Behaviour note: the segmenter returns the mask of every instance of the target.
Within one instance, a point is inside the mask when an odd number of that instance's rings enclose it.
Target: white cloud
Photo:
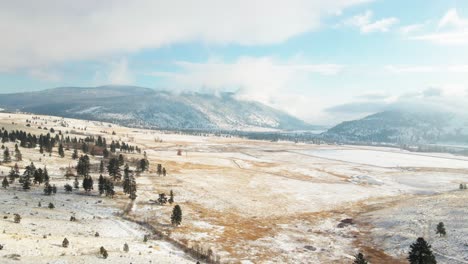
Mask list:
[[[405,35],[419,31],[427,24],[425,23],[421,23],[419,24],[413,24],[400,27],[400,33],[404,34]]]
[[[114,62],[111,63],[111,67],[110,72],[109,72],[107,77],[108,83],[113,84],[132,84],[133,82],[133,78],[128,68],[128,63],[126,59],[121,59],[120,61]]]
[[[398,74],[407,73],[468,73],[468,64],[466,65],[444,65],[446,66],[439,65],[435,66],[423,65],[410,65],[412,66],[404,65],[388,65],[384,67],[387,71]]]
[[[357,15],[345,21],[344,20],[344,25],[353,26],[359,28],[360,32],[365,34],[375,32],[388,32],[395,24],[399,23],[399,19],[393,17],[385,18],[377,20],[372,20],[374,15],[371,10],[367,10],[365,13]]]
[[[188,90],[235,91],[240,99],[253,100],[284,110],[307,120],[314,119],[323,107],[327,100],[311,95],[313,87],[313,78],[319,75],[324,76],[336,75],[342,71],[343,66],[335,64],[307,64],[298,59],[294,59],[283,62],[270,57],[242,57],[233,62],[225,62],[213,59],[203,63],[181,62],[175,62],[180,67],[180,71],[174,72],[154,72],[150,74],[162,78],[163,83],[175,90]]]
[[[278,1],[260,0],[246,0],[230,1],[208,0],[191,1],[177,0],[170,1],[158,0],[148,0],[128,1],[124,0],[106,1],[83,0],[79,1],[64,0],[20,1],[2,1],[0,5],[0,33],[2,37],[0,44],[0,71],[11,71],[19,68],[36,67],[69,60],[91,59],[101,56],[123,52],[132,52],[147,48],[156,48],[167,45],[192,41],[218,44],[235,43],[243,45],[256,45],[280,43],[294,36],[320,28],[322,17],[339,14],[342,9],[370,0],[282,0]]]
[[[437,27],[435,31],[431,33],[413,36],[411,39],[432,42],[441,45],[468,45],[468,19],[461,17],[458,13],[456,9],[449,9],[446,13],[438,22]]]

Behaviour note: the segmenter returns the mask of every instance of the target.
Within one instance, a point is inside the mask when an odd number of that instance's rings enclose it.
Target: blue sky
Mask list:
[[[468,1],[338,0],[334,1],[304,0],[276,1],[254,0],[227,1],[205,0],[189,2],[185,1],[92,1],[47,1],[0,1],[0,31],[5,38],[0,42],[0,93],[39,90],[61,86],[94,86],[110,84],[128,84],[175,91],[198,91],[209,92],[234,91],[240,99],[256,100],[281,109],[315,124],[332,124],[400,105],[418,105],[429,102],[431,107],[462,107],[468,97]]]

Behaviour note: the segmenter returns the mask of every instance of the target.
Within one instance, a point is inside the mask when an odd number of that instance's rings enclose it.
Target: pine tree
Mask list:
[[[54,209],[55,208],[54,204],[50,202],[48,206],[49,209]]]
[[[42,174],[43,176],[43,181],[47,183],[48,183],[50,179],[48,173],[47,167],[45,166]]]
[[[171,222],[172,224],[177,226],[181,224],[182,218],[182,211],[179,205],[176,205],[173,209],[171,217]]]
[[[9,188],[9,183],[6,176],[5,176],[2,182],[2,187],[6,189],[8,186]]]
[[[353,263],[354,264],[368,264],[368,261],[365,259],[363,254],[362,253],[358,253],[355,257],[355,259]]]
[[[162,172],[162,165],[161,164],[157,164],[157,172],[158,176],[161,176]]]
[[[125,194],[129,194],[130,192],[130,170],[128,164],[126,164],[124,170],[124,175],[123,180],[124,178],[123,185],[123,190]]]
[[[436,230],[436,234],[439,234],[439,236],[445,236],[446,234],[446,230],[444,226],[444,224],[445,223],[441,222],[437,225]]]
[[[416,242],[411,245],[409,255],[407,259],[409,260],[410,264],[435,264],[437,263],[435,257],[432,252],[431,250],[431,246],[421,237],[419,237],[416,241]]]
[[[72,155],[72,159],[74,159],[74,160],[78,158],[78,150],[75,148]]]
[[[91,176],[88,176],[84,178],[83,181],[82,185],[84,190],[87,192],[91,191],[93,188],[93,180]]]
[[[21,219],[21,216],[18,214],[14,214],[14,222],[16,223],[20,223]]]
[[[108,255],[108,254],[107,250],[103,247],[101,245],[100,252],[100,253],[104,259],[107,259]]]
[[[119,166],[123,166],[125,161],[124,158],[124,157],[121,153],[118,158],[118,162]]]
[[[86,155],[82,156],[81,156],[79,160],[76,168],[77,170],[77,174],[80,176],[88,176],[90,171],[90,160],[88,156]]]
[[[8,147],[6,147],[3,154],[3,161],[4,163],[8,163],[11,162],[10,152],[9,151]]]
[[[168,201],[171,205],[174,201],[174,195],[172,190],[170,190],[170,197]]]
[[[67,184],[64,185],[64,188],[67,193],[71,193],[73,189],[71,185],[67,183]]]
[[[60,143],[58,150],[58,152],[59,156],[63,158],[65,155],[64,148],[63,150],[63,145]]]
[[[16,161],[22,161],[22,154],[20,150],[18,149],[16,149],[15,152],[15,157]]]
[[[105,169],[104,165],[104,161],[102,159],[100,162],[99,173],[102,173],[100,174],[104,173],[104,169]]]
[[[67,238],[64,238],[63,242],[62,243],[62,247],[67,248],[69,245],[69,240],[68,242]]]
[[[75,189],[79,189],[79,186],[78,177],[75,177],[74,183],[74,187]]]
[[[22,188],[25,190],[29,190],[31,185],[31,180],[29,175],[28,174],[24,176],[23,176],[21,180],[22,180]]]
[[[124,252],[129,252],[129,247],[127,243],[125,243],[123,247]]]
[[[16,178],[19,178],[19,175],[16,170],[12,168],[9,173],[8,177],[9,179],[9,183],[11,184],[15,182]]]
[[[162,173],[165,178],[166,174],[166,169],[164,168],[163,167],[162,172]]]
[[[107,168],[109,175],[110,176],[112,177],[114,181],[121,178],[119,163],[119,162],[116,158],[112,158],[109,162]]]
[[[105,192],[105,188],[104,183],[105,185],[104,178],[102,175],[103,174],[101,174],[98,180],[98,186],[99,194],[101,195]]]

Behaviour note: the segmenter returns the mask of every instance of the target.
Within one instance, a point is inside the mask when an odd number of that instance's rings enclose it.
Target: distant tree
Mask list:
[[[443,222],[441,222],[437,225],[436,230],[436,234],[439,234],[439,236],[445,236],[446,234],[446,230]]]
[[[17,148],[16,148],[15,151],[15,157],[16,161],[22,161],[22,155],[21,151]],[[17,147],[17,144],[16,146]]]
[[[90,171],[90,160],[88,156],[89,155],[85,155],[80,157],[76,168],[77,170],[77,174],[80,176],[88,176]]]
[[[464,185],[461,183],[460,182],[459,189],[462,190],[464,189]]]
[[[45,166],[42,173],[43,175],[43,181],[47,183],[48,183],[50,179],[48,173],[47,167]]]
[[[6,189],[8,186],[9,188],[9,183],[6,176],[5,176],[2,182],[2,187]]]
[[[102,173],[100,174],[104,173],[105,168],[104,163],[103,159],[102,161],[101,159],[99,169],[99,173]]]
[[[114,181],[121,178],[120,168],[119,166],[119,162],[116,158],[112,158],[109,162],[107,168],[109,175],[110,176],[112,177]]]
[[[44,153],[44,149],[41,143],[39,151],[42,155]]]
[[[27,175],[29,174],[25,175],[21,178],[22,188],[25,190],[29,190],[31,185],[31,180],[29,175]]]
[[[162,174],[162,165],[161,164],[157,164],[157,172],[158,176],[161,176]]]
[[[108,254],[107,250],[103,247],[101,245],[100,252],[100,253],[104,259],[107,259],[108,255]]]
[[[368,261],[367,261],[362,253],[357,253],[359,254],[355,255],[355,259],[353,263],[354,264],[368,264]]]
[[[64,185],[65,192],[67,193],[71,193],[73,189],[71,185],[67,183],[67,184]]]
[[[103,152],[103,156],[104,158],[108,158],[110,153],[109,152],[107,148],[104,148]]]
[[[163,176],[165,177],[166,176],[166,172],[167,173],[165,168],[163,168],[162,171]]]
[[[62,247],[67,248],[69,245],[69,240],[68,242],[67,238],[64,238],[63,242],[62,243]]]
[[[149,164],[147,159],[141,159],[139,163],[139,168],[141,172],[143,172],[147,170],[148,168],[148,164]]]
[[[84,190],[87,192],[90,192],[93,188],[93,180],[91,176],[86,176],[88,177],[84,177],[82,185]]]
[[[123,166],[125,161],[124,158],[123,154],[120,154],[118,157],[118,162],[119,166]]]
[[[10,153],[8,147],[6,147],[3,154],[3,161],[4,163],[8,163],[11,162],[11,158]]]
[[[168,201],[171,205],[174,201],[174,195],[172,190],[170,190],[170,197]]]
[[[50,202],[48,206],[49,209],[54,209],[55,208],[54,204]]]
[[[409,255],[407,259],[409,260],[410,264],[435,264],[437,263],[435,257],[432,252],[431,247],[422,237],[419,237],[416,241],[416,242],[411,245]]]
[[[176,226],[180,225],[182,220],[182,211],[179,205],[176,205],[173,209],[171,217],[171,223]]]
[[[59,156],[63,158],[65,155],[64,149],[62,144],[60,143],[58,150],[58,152]]]
[[[21,216],[18,214],[14,214],[14,223],[20,223],[21,220]]]
[[[79,186],[78,177],[75,177],[74,183],[74,187],[75,189],[79,189]]]
[[[72,155],[72,159],[75,159],[73,160],[78,159],[78,150],[75,148]]]
[[[9,180],[10,185],[11,184],[14,183],[14,182],[18,177],[19,179],[19,175],[15,169],[11,168],[11,169],[8,176]]]
[[[105,184],[104,186],[105,182],[104,177],[101,175],[103,174],[101,174],[98,180],[98,186],[99,194],[102,195],[105,191]]]
[[[46,183],[44,187],[44,194],[47,195],[51,195],[53,191],[53,188],[50,184]]]
[[[166,204],[168,200],[165,193],[160,193],[157,201],[158,201],[159,204],[162,205]]]
[[[123,247],[124,252],[129,252],[129,247],[127,243],[125,243]]]

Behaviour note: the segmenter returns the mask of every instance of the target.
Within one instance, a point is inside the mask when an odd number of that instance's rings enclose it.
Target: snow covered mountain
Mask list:
[[[93,88],[69,87],[57,88],[43,91],[0,95],[0,107],[12,111],[18,111],[85,119],[112,122],[127,126],[157,128],[178,129],[210,129],[241,130],[263,130],[267,129],[292,130],[315,129],[312,126],[290,115],[257,102],[238,100],[230,92],[219,95],[192,93],[175,94],[163,91],[157,91],[152,89],[132,86],[102,86]]]
[[[330,129],[322,135],[326,138],[337,141],[370,142],[405,143],[455,143],[468,144],[468,118],[459,114],[437,111],[426,112],[404,111],[386,111],[371,115],[359,120],[350,121],[344,122]]]

